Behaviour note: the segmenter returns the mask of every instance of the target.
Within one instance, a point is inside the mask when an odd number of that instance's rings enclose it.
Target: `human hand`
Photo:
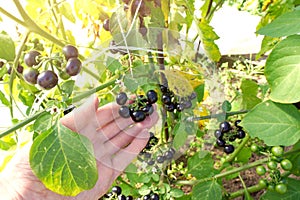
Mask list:
[[[158,120],[158,114],[155,112],[140,123],[135,123],[129,118],[123,118],[119,116],[118,111],[119,105],[111,103],[99,108],[98,107],[98,98],[92,97],[86,103],[61,119],[61,123],[72,130],[87,137],[92,142],[97,163],[99,177],[97,183],[93,189],[82,192],[75,197],[68,197],[57,194],[47,189],[32,172],[29,163],[29,152],[31,144],[26,145],[22,150],[17,152],[4,171],[2,181],[10,194],[9,195],[11,199],[40,200],[40,199],[55,200],[94,200],[105,194],[113,182],[147,144],[149,137],[148,129],[152,127]]]

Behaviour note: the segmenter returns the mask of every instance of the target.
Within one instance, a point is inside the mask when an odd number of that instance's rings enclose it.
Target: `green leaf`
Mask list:
[[[18,97],[22,102],[25,105],[31,107],[34,102],[35,99],[35,95],[34,95],[27,90],[23,90],[25,89],[21,90],[20,91]]]
[[[300,180],[292,179],[293,178],[289,178],[287,179],[288,183],[287,188],[287,192],[284,194],[280,194],[275,191],[271,191],[267,190],[267,192],[262,195],[260,199],[263,200],[293,200],[300,199],[300,189],[299,191]]]
[[[73,80],[68,80],[64,82],[63,83],[61,86],[61,91],[69,96],[71,95],[74,89],[75,83],[75,81]]]
[[[106,63],[106,65],[109,71],[114,72],[117,70],[120,70],[122,66],[120,62],[116,59],[112,57],[108,57]]]
[[[8,107],[11,106],[10,102],[9,102],[2,91],[0,89],[0,100],[2,104]]]
[[[174,130],[174,134],[175,136],[173,140],[173,145],[175,149],[178,149],[183,146],[186,142],[188,135],[188,134],[185,129],[185,124],[183,123],[179,123],[175,126]]]
[[[220,185],[215,181],[217,180],[211,180],[213,181],[209,181],[196,184],[193,188],[192,195],[192,200],[212,200],[221,200],[222,198],[222,189]]]
[[[9,61],[13,61],[15,57],[15,45],[13,41],[9,35],[5,32],[3,30],[0,34],[0,58]]]
[[[258,87],[257,83],[251,80],[244,79],[246,80],[243,80],[241,85],[242,95],[242,100],[243,108],[246,109],[251,109],[259,103],[262,101],[257,97]]]
[[[184,194],[185,193],[181,190],[176,188],[172,188],[170,192],[170,195],[173,197],[178,198],[183,196]]]
[[[59,5],[61,5],[59,8],[60,13],[70,21],[73,23],[77,22],[76,21],[74,14],[73,16],[72,8],[70,4],[71,3],[65,2],[63,2]]]
[[[236,160],[234,161],[244,163],[248,163],[249,159],[250,159],[252,154],[250,149],[251,148],[245,147],[242,149],[241,150],[236,157]]]
[[[300,93],[298,92],[300,89],[300,80],[298,75],[300,74],[300,35],[295,36],[291,36],[280,42],[273,50],[269,56],[266,63],[265,71],[265,75],[270,85],[271,91],[270,98],[274,101],[282,103],[294,103],[300,101]]]
[[[85,190],[88,190],[94,187],[98,178],[98,175],[96,161],[94,157],[92,143],[84,136],[76,133],[65,127],[58,122],[54,127],[38,136],[33,143],[30,152],[30,166],[35,174],[43,183],[47,188],[59,194],[69,196],[74,196]]]
[[[257,32],[258,34],[265,35],[273,37],[277,37],[288,36],[295,34],[298,34],[300,31],[300,10],[294,10],[296,11],[285,13],[278,17],[273,21],[260,29]]]
[[[275,46],[280,40],[279,38],[275,38],[267,36],[265,36],[262,41],[261,45],[261,49],[260,50],[257,54],[255,58],[257,59],[257,60],[267,52],[273,49]]]
[[[52,127],[52,114],[48,112],[44,113],[44,114],[39,116],[35,121],[33,125],[33,128],[36,133],[40,134],[46,131]]]
[[[213,168],[214,162],[210,153],[206,154],[205,157],[199,156],[201,155],[198,151],[195,155],[188,159],[188,172],[198,179],[200,179],[213,176],[216,172],[217,171]]]
[[[293,169],[292,167],[291,173],[297,176],[300,176],[300,151],[299,151],[300,149],[300,141],[298,141],[293,147],[291,151],[296,151],[296,150],[299,152],[292,154],[287,157],[292,163],[293,165]]]
[[[257,137],[263,140],[267,145],[271,146],[282,145],[287,146],[295,144],[300,138],[300,114],[296,107],[292,105],[288,104],[281,104],[273,102],[269,100],[258,105],[252,110],[248,113],[245,116],[241,123],[241,126],[246,129],[251,137]]]
[[[210,26],[207,21],[203,20],[199,23],[200,35],[200,36],[205,52],[206,52],[208,57],[213,61],[219,61],[220,57],[221,59],[221,54],[218,47],[215,43],[215,40],[219,39],[219,36],[214,32],[213,27]]]

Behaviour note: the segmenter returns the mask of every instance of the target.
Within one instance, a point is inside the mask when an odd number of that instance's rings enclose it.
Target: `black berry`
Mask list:
[[[34,50],[31,51],[25,54],[24,59],[25,64],[29,67],[33,67],[31,66],[37,65],[39,64],[38,57],[39,56],[41,55],[38,51]]]
[[[119,195],[118,198],[118,200],[126,200],[126,197],[123,195]]]
[[[56,86],[58,82],[58,77],[54,72],[50,70],[47,70],[38,75],[37,80],[37,84],[44,89],[50,89]]]
[[[237,128],[241,129],[243,127],[239,126],[239,125],[241,121],[242,120],[236,120],[234,123]]]
[[[224,152],[228,154],[230,154],[234,152],[234,146],[232,145],[225,145],[224,148]]]
[[[67,63],[66,66],[66,73],[70,75],[70,76],[74,76],[80,73],[80,72],[82,65],[81,61],[77,58],[75,57],[71,57],[73,58],[69,58]]]
[[[133,200],[133,197],[129,195],[129,196],[126,197],[126,200]]]
[[[153,104],[147,104],[141,109],[146,115],[147,116],[151,115],[154,111],[154,109],[152,105]]]
[[[28,82],[32,84],[36,84],[37,82],[37,78],[39,74],[38,70],[33,68],[29,68],[25,70],[24,75],[24,79]]]
[[[110,31],[109,20],[110,19],[105,19],[103,23],[103,27],[106,31]]]
[[[130,116],[130,111],[128,107],[123,105],[123,107],[122,105],[119,109],[119,115],[124,118],[129,118]]]
[[[168,160],[172,159],[174,154],[173,153],[171,150],[169,150],[164,153],[164,157]]]
[[[241,129],[237,131],[236,137],[240,139],[244,138],[246,135],[244,130]]]
[[[163,94],[162,97],[162,103],[166,105],[168,105],[172,103],[172,100],[170,95],[168,94]]]
[[[151,159],[152,160],[149,160],[148,159],[147,164],[151,166],[152,165],[154,165],[155,161]]]
[[[147,97],[148,102],[149,104],[153,104],[158,100],[157,93],[153,90],[149,90],[146,95]]]
[[[132,120],[136,122],[140,122],[144,120],[146,117],[145,113],[143,111],[139,110],[135,111],[131,114],[131,116]]]
[[[79,54],[78,51],[79,50],[75,47],[71,45],[68,45],[64,46],[62,50],[64,55],[67,61],[68,60],[71,58],[77,58]]]
[[[163,156],[157,156],[156,161],[159,163],[163,163],[165,161],[165,157]]]
[[[120,105],[124,105],[127,101],[128,98],[126,93],[125,92],[121,92],[117,95],[116,100],[117,104]]]
[[[217,130],[214,132],[214,136],[218,139],[223,137],[223,133],[219,130]]]
[[[122,192],[122,191],[121,187],[117,186],[112,187],[112,191],[111,189],[112,193],[118,194],[116,195],[120,195]]]
[[[167,93],[168,91],[168,87],[167,87],[163,85],[159,85],[160,89],[162,93]]]
[[[143,198],[143,200],[150,200],[150,195],[145,195]]]
[[[175,110],[176,106],[172,101],[170,104],[165,105],[166,110],[170,112],[173,112]]]
[[[224,147],[226,143],[223,139],[217,139],[216,144],[220,147]]]
[[[150,199],[153,200],[159,200],[159,195],[155,193],[153,193],[152,195],[151,193]]]
[[[225,121],[221,123],[220,126],[220,130],[222,133],[226,133],[230,131],[231,127],[229,123],[230,122]]]

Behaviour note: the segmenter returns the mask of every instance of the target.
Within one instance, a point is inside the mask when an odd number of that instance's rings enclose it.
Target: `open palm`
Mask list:
[[[75,197],[68,197],[57,194],[47,189],[37,178],[33,173],[29,164],[29,157],[30,143],[16,154],[3,173],[6,177],[1,178],[6,182],[7,190],[10,192],[9,197],[14,199],[37,200],[43,199],[52,200],[67,200],[71,199],[86,200],[94,200],[105,194],[113,182],[128,165],[147,144],[149,137],[148,129],[152,127],[158,120],[158,115],[156,111],[149,117],[141,123],[135,123],[129,118],[123,118],[119,116],[118,111],[119,105],[111,103],[99,108],[98,107],[98,98],[92,97],[84,104],[72,112],[61,119],[61,123],[72,130],[87,137],[93,144],[99,176],[98,180],[94,188],[90,190],[82,192]]]

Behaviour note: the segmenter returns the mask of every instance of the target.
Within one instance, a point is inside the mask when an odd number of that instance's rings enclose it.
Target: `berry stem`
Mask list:
[[[28,30],[25,34],[23,39],[18,50],[15,58],[13,64],[13,68],[11,72],[9,83],[9,88],[10,96],[9,94],[10,103],[10,107],[9,105],[11,118],[13,118],[13,102],[15,102],[13,98],[13,88],[14,80],[16,76],[17,72],[17,68],[19,64],[19,60],[22,54],[23,49],[26,43],[31,32],[29,31]],[[21,75],[20,77],[22,77]]]
[[[188,117],[186,120],[190,122],[195,121],[204,120],[213,118],[217,118],[221,116],[226,116],[226,118],[230,116],[242,114],[246,114],[245,113],[249,112],[249,110],[241,110],[239,111],[229,112],[225,112],[217,114],[213,114],[205,116],[196,116]]]
[[[258,192],[259,191],[265,188],[266,187],[258,184],[247,188],[247,191],[250,193]],[[229,199],[233,199],[243,195],[245,194],[245,189],[240,189],[242,190],[239,190],[230,194],[229,195]]]
[[[247,134],[245,138],[244,138],[240,144],[235,150],[232,154],[230,154],[229,158],[228,156],[224,163],[229,162],[227,163],[231,163],[240,152],[244,147],[246,143],[247,143],[250,138],[251,137]]]

